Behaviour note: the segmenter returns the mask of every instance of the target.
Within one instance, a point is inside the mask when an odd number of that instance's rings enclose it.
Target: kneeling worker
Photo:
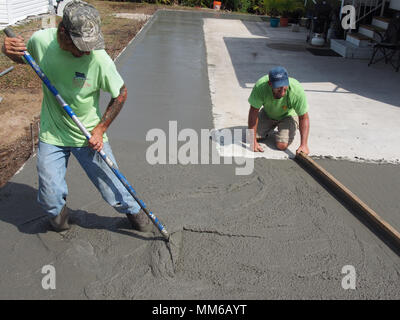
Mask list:
[[[301,139],[300,145],[295,153],[303,152],[308,155],[309,151],[308,145],[309,123],[308,107],[304,90],[299,82],[293,78],[289,78],[286,69],[282,67],[275,67],[269,71],[269,74],[264,76],[257,81],[248,100],[250,107],[248,121],[248,128],[254,131],[254,139],[253,152],[263,152],[262,147],[258,144],[258,139],[262,139],[266,137],[269,131],[278,126],[278,132],[276,136],[276,147],[280,150],[285,150],[292,142],[295,136],[297,127],[299,128]]]

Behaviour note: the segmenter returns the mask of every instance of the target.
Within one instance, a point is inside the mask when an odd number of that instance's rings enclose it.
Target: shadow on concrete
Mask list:
[[[293,49],[286,40],[282,39],[282,48],[275,47],[280,43],[261,38],[252,39],[248,38],[242,38],[224,37],[224,42],[229,53],[239,85],[243,88],[251,88],[258,79],[268,73],[271,68],[279,64],[288,68],[289,76],[296,79],[301,83],[331,83],[337,89],[329,90],[321,90],[320,93],[347,93],[336,90],[340,88],[354,94],[395,106],[400,107],[400,93],[398,89],[400,84],[400,73],[396,73],[389,65],[382,64],[378,66],[368,67],[367,60],[345,59],[338,57],[313,56],[310,52],[303,50],[301,44],[293,42]]]
[[[256,22],[264,22],[269,21],[269,18],[265,16],[261,16],[245,14],[237,13],[228,13],[221,11],[210,12],[194,11],[184,11],[183,13],[179,11],[169,10],[160,10],[156,12],[160,16],[183,15],[186,17],[193,16],[191,17],[210,18],[216,19],[235,20],[247,21]]]
[[[37,190],[28,185],[10,182],[0,189],[0,220],[7,223],[15,226],[21,233],[32,234],[37,234],[50,232],[54,232],[49,222],[49,216],[43,212],[36,200]],[[142,240],[164,240],[163,236],[157,236],[153,233],[144,233],[133,230],[125,215],[117,214],[121,216],[114,217],[102,216],[82,210],[70,210],[70,224],[73,228],[74,225],[81,227],[83,229],[89,229],[106,230],[124,235],[130,236]]]
[[[266,28],[262,24],[258,23],[254,23],[253,21],[246,21],[242,20],[243,25],[244,25],[251,34],[257,36],[267,37],[268,35]],[[264,22],[265,24],[268,22]]]
[[[240,19],[242,23],[253,36],[264,37],[267,39],[283,40],[286,39],[296,40],[296,43],[300,41],[306,43],[307,36],[309,31],[301,26],[297,32],[293,32],[291,26],[285,27],[277,27],[279,28],[270,27],[270,18],[263,17],[262,19],[258,20],[250,20]]]

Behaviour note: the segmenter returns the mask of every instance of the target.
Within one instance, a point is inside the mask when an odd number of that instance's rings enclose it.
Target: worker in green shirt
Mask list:
[[[248,100],[250,107],[248,121],[248,128],[254,132],[254,143],[252,147],[254,152],[263,152],[262,147],[258,144],[258,139],[266,138],[269,132],[278,126],[275,143],[278,150],[285,150],[291,144],[295,136],[297,127],[299,129],[301,138],[300,146],[297,148],[296,153],[302,152],[309,154],[308,140],[309,130],[309,123],[308,106],[304,90],[298,81],[293,78],[289,78],[286,69],[279,66],[270,70],[268,75],[264,76],[257,81]]]
[[[58,27],[41,30],[33,34],[26,46],[22,37],[5,38],[2,50],[5,54],[17,63],[24,63],[23,51],[27,50],[60,93],[83,124],[91,133],[91,138],[88,142],[78,127],[59,105],[57,101],[47,87],[43,85],[43,98],[40,119],[40,129],[37,165],[39,181],[38,202],[49,216],[51,226],[57,231],[63,231],[70,228],[68,221],[69,211],[66,204],[68,189],[65,178],[69,157],[73,154],[104,199],[120,213],[126,214],[133,228],[142,231],[151,231],[152,225],[144,212],[96,151],[103,150],[114,163],[116,163],[106,133],[107,129],[119,113],[127,98],[127,89],[114,63],[104,49],[104,40],[100,28],[100,17],[98,11],[91,5],[85,2],[74,0],[66,5],[63,12],[63,18]],[[99,103],[100,90],[111,93],[111,100],[104,114],[100,114]]]

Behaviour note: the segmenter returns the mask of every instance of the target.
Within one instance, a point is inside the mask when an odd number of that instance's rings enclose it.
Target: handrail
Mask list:
[[[386,0],[360,0],[356,1],[358,5],[358,13],[356,17],[356,23],[358,22],[367,16],[381,8],[384,8],[384,4]],[[363,12],[361,15],[361,7],[363,7]],[[384,13],[381,9],[381,15]],[[363,2],[364,6],[361,6]],[[367,7],[369,8],[367,11]]]

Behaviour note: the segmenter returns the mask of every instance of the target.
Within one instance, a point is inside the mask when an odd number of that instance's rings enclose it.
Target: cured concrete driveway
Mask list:
[[[212,106],[207,69],[207,55],[203,32],[204,18],[228,18],[189,12],[160,11],[144,31],[118,59],[117,65],[128,87],[128,102],[110,129],[109,138],[121,170],[151,209],[165,224],[169,233],[182,232],[182,245],[175,272],[171,271],[168,259],[163,253],[159,233],[142,233],[131,230],[125,217],[119,215],[106,205],[73,158],[70,163],[67,179],[69,187],[68,204],[72,211],[72,230],[60,234],[50,231],[47,220],[36,203],[37,181],[34,158],[30,159],[25,166],[0,192],[0,298],[123,299],[314,299],[336,299],[399,298],[399,256],[382,242],[379,237],[341,204],[293,161],[256,159],[251,175],[235,175],[236,164],[200,164],[196,165],[168,164],[150,165],[146,159],[146,152],[153,142],[145,140],[149,129],[160,128],[168,133],[169,121],[177,120],[178,129],[191,128],[196,131],[213,128]],[[397,166],[355,163],[323,159],[322,164],[346,183],[351,182],[349,186],[380,213],[398,227],[399,204],[395,198],[400,179]],[[56,269],[56,290],[42,289],[42,267],[50,264]],[[352,264],[356,273],[356,290],[344,290],[342,268]],[[103,96],[103,108],[109,98]]]
[[[300,32],[291,32],[291,28],[270,28],[266,22],[260,22],[206,18],[204,24],[210,85],[213,106],[214,124],[217,129],[240,127],[247,123],[249,105],[247,101],[254,83],[274,66],[281,65],[286,67],[290,76],[300,81],[305,90],[308,102],[311,127],[309,142],[311,155],[356,161],[361,160],[396,163],[400,162],[400,131],[396,129],[400,119],[400,73],[396,73],[392,67],[381,62],[368,67],[366,60],[343,59],[342,57],[316,56],[307,51],[306,39],[306,31],[303,27]],[[248,154],[249,157],[254,156],[279,159],[290,157],[299,146],[300,139],[298,134],[290,149],[291,154],[286,154],[274,149],[273,136],[265,142],[268,146],[262,154]]]

